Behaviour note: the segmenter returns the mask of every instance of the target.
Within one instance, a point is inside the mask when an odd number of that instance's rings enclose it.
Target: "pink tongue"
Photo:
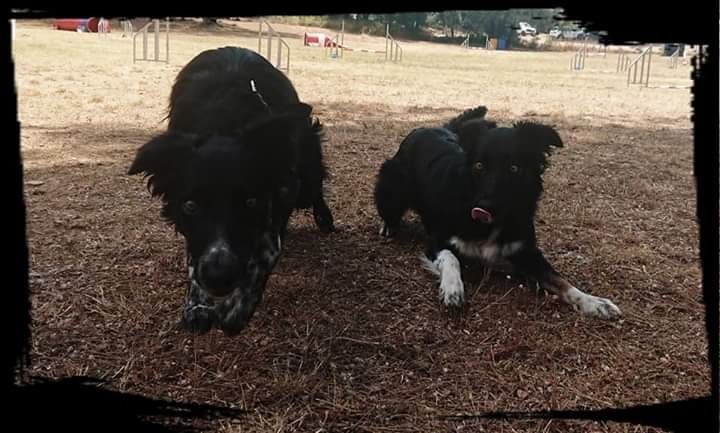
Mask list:
[[[474,220],[479,220],[485,223],[490,223],[492,220],[492,214],[484,209],[482,208],[476,208],[478,207],[471,209],[471,218]]]

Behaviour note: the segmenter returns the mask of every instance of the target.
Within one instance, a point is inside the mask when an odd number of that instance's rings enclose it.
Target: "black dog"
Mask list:
[[[190,332],[203,333],[216,326],[230,336],[239,333],[249,321],[262,297],[266,282],[279,257],[289,218],[295,208],[312,208],[316,224],[323,231],[333,231],[333,218],[323,196],[323,184],[326,174],[321,151],[322,125],[311,117],[311,106],[301,103],[289,79],[258,54],[244,48],[227,47],[202,52],[180,71],[170,95],[168,131],[141,146],[128,174],[144,173],[148,178],[148,188],[163,201],[163,215],[186,240],[189,277],[189,285],[182,323]]]
[[[534,222],[537,205],[543,191],[542,177],[553,147],[562,147],[561,138],[551,126],[522,121],[510,127],[497,127],[496,123],[484,119],[487,109],[481,106],[463,113],[440,128],[420,128],[413,131],[405,138],[395,156],[382,164],[375,188],[375,203],[383,224],[380,231],[381,236],[390,236],[408,209],[414,209],[420,216],[429,238],[425,265],[440,277],[439,297],[446,306],[461,306],[464,301],[464,290],[457,255],[482,259],[491,266],[503,263],[534,278],[543,286],[586,315],[607,318],[617,317],[622,313],[611,301],[584,293],[566,281],[547,261],[537,245]]]

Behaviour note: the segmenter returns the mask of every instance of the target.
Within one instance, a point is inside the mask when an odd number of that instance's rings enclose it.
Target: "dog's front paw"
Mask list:
[[[586,295],[581,301],[575,304],[575,308],[580,311],[583,315],[605,319],[614,319],[618,318],[622,315],[621,311],[613,302],[608,299],[590,295]]]
[[[215,313],[212,307],[200,304],[193,304],[195,305],[186,306],[181,317],[179,324],[180,329],[182,329],[190,333],[199,335],[207,333],[212,329],[215,319]]]
[[[387,223],[383,222],[381,226],[379,231],[379,235],[383,237],[390,237],[392,236],[394,232],[391,228]]]
[[[439,299],[446,307],[461,307],[464,303],[464,286],[462,280],[458,278],[444,278],[441,282],[439,289]]]
[[[321,232],[326,234],[334,232],[336,230],[333,219],[321,215],[315,214],[314,217],[316,225]]]

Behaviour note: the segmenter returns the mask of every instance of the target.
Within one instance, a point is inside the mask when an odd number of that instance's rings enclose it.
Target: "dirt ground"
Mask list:
[[[584,72],[570,72],[568,53],[489,52],[421,43],[404,43],[404,62],[389,65],[378,55],[349,52],[342,60],[325,58],[321,49],[300,46],[303,27],[281,26],[292,48],[290,78],[327,128],[326,158],[331,174],[327,192],[339,231],[328,236],[318,233],[308,212],[293,216],[283,256],[268,284],[265,298],[245,332],[232,339],[215,332],[196,338],[176,329],[185,291],[184,242],[159,217],[159,204],[150,198],[142,180],[125,174],[137,148],[162,129],[169,90],[179,69],[201,50],[231,44],[257,49],[253,23],[211,31],[173,23],[170,63],[132,63],[130,40],[114,33],[108,37],[51,30],[48,21],[19,21],[13,47],[22,138],[33,299],[32,373],[52,377],[86,374],[107,379],[114,388],[155,397],[228,405],[250,411],[238,422],[221,421],[217,428],[222,432],[288,431],[333,431],[654,432],[659,430],[626,424],[549,421],[502,421],[447,419],[448,415],[491,411],[620,407],[706,395],[709,384],[695,214],[689,68],[669,69],[666,58],[655,57],[650,88],[626,88],[625,77],[615,73],[615,56],[589,58]],[[611,323],[583,318],[521,277],[494,273],[487,280],[478,264],[463,270],[469,301],[462,312],[451,313],[437,304],[435,277],[419,267],[424,232],[413,216],[396,240],[379,239],[371,192],[377,168],[414,126],[438,124],[468,107],[488,105],[490,117],[504,123],[529,118],[557,125],[566,146],[554,154],[538,216],[539,243],[555,267],[579,287],[614,301],[624,312],[623,320]],[[382,39],[364,41],[382,48]]]

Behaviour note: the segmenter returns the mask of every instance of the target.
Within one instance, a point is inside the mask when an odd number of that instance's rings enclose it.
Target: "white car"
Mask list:
[[[523,36],[528,35],[535,35],[537,34],[537,30],[529,24],[525,22],[518,22],[519,28],[517,29],[517,33]]]
[[[570,39],[568,40],[580,39],[586,36],[584,29],[569,29],[561,30],[558,28],[554,28],[549,31],[549,35],[553,38],[560,39]]]
[[[581,39],[585,37],[585,33],[584,29],[577,29],[575,30],[567,30],[563,31],[563,38],[568,39]]]

